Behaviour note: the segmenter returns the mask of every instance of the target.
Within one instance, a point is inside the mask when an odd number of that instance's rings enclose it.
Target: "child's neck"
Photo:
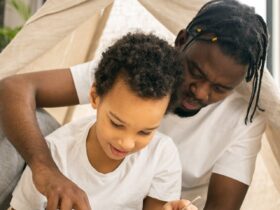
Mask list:
[[[123,160],[114,160],[108,157],[107,155],[102,148],[97,138],[95,128],[96,130],[95,123],[90,129],[87,137],[86,144],[87,154],[89,161],[91,164],[98,172],[103,173],[108,173],[113,171],[119,166],[122,161]]]

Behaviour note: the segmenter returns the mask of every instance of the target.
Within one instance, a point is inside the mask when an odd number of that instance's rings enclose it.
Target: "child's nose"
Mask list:
[[[125,137],[127,138],[122,138],[122,139],[119,143],[121,148],[126,151],[130,151],[135,147],[135,143],[134,139],[130,137]]]

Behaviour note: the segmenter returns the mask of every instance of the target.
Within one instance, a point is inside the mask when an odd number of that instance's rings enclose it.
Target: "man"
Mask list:
[[[174,44],[180,52],[184,63],[186,74],[184,84],[181,88],[182,98],[180,105],[174,110],[174,114],[168,116],[164,119],[160,130],[174,139],[179,151],[183,167],[183,196],[191,199],[192,194],[208,192],[204,209],[209,210],[213,209],[217,210],[222,209],[232,210],[239,209],[245,196],[253,174],[256,156],[260,148],[260,141],[265,125],[263,117],[257,112],[262,74],[266,55],[267,41],[267,33],[265,24],[260,16],[256,15],[252,9],[235,1],[218,0],[205,4],[185,30],[180,31]],[[62,202],[66,202],[71,206],[77,209],[90,209],[85,194],[76,186],[64,177],[57,169],[51,158],[43,137],[38,127],[34,113],[36,107],[69,105],[87,102],[87,96],[83,90],[91,84],[89,77],[96,64],[92,62],[68,69],[15,76],[2,81],[0,94],[1,106],[1,122],[5,133],[32,169],[34,182],[39,191],[45,195],[53,206],[58,206]],[[244,78],[248,81],[253,80],[253,91],[249,105],[233,90]]]

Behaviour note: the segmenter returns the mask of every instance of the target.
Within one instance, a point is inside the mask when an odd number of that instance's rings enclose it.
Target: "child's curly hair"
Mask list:
[[[159,99],[171,93],[170,103],[168,109],[169,110],[176,104],[177,98],[177,92],[183,79],[183,68],[176,50],[165,41],[152,34],[146,35],[142,33],[129,33],[120,39],[103,53],[101,62],[99,64],[95,73],[95,82],[97,94],[103,96],[110,91],[118,77],[121,77],[127,84],[130,89],[137,95],[144,98],[155,99]]]

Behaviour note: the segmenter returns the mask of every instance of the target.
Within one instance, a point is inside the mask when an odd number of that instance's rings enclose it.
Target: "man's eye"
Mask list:
[[[115,123],[114,121],[110,120],[111,124],[115,127],[118,128],[122,128],[123,126],[123,125]]]
[[[203,79],[203,76],[192,64],[188,63],[188,68],[191,75],[193,77],[196,79]]]
[[[203,75],[201,73],[194,69],[193,68],[190,72],[193,77],[197,79],[203,79]]]
[[[217,85],[214,85],[212,88],[215,92],[222,93],[226,92],[226,90],[224,88]]]

